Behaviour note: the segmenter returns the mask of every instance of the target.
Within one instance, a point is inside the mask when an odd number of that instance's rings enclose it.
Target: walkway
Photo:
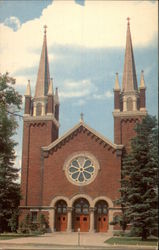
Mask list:
[[[48,233],[46,234],[41,236],[35,237],[31,237],[21,238],[6,240],[0,240],[0,250],[37,250],[35,249],[44,250],[57,250],[61,249],[74,250],[82,249],[89,250],[100,250],[105,249],[109,250],[116,249],[124,250],[131,249],[135,250],[138,249],[144,249],[149,250],[156,249],[156,247],[141,247],[131,246],[133,247],[123,246],[119,247],[115,246],[111,246],[103,242],[112,236],[110,234],[102,233],[80,233],[80,237],[79,239],[78,233]]]
[[[104,243],[105,240],[111,237],[112,236],[105,233],[80,233],[80,237],[77,232],[75,233],[59,233],[55,232],[57,233],[48,233],[44,235],[36,237],[16,238],[18,239],[2,240],[0,242],[0,249],[7,246],[7,250],[10,245],[16,245],[18,250],[19,246],[23,246],[23,250],[25,246],[36,246],[44,245],[50,247],[54,245],[57,246],[79,246],[77,245],[84,246],[104,246],[108,245]]]

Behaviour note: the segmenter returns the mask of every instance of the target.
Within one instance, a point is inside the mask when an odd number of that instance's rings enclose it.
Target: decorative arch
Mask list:
[[[55,204],[60,200],[64,200],[66,203],[68,207],[69,205],[69,199],[67,197],[63,196],[58,196],[54,197],[50,204],[50,207],[55,207]]]
[[[75,201],[80,198],[85,198],[88,202],[91,208],[93,206],[93,202],[92,198],[88,195],[84,194],[77,194],[71,198],[69,202],[69,207],[72,207]]]
[[[96,197],[93,201],[92,207],[95,207],[95,205],[98,201],[103,200],[107,202],[108,204],[109,209],[111,207],[113,207],[113,203],[111,199],[105,196],[98,196],[100,197]]]

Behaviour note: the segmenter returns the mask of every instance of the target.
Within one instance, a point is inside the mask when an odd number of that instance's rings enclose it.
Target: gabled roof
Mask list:
[[[72,134],[77,131],[81,128],[82,128],[93,134],[102,141],[106,144],[113,148],[115,150],[119,149],[119,151],[120,149],[121,151],[124,146],[123,145],[119,145],[115,144],[110,141],[105,137],[95,130],[90,127],[85,123],[82,121],[80,121],[80,122],[67,132],[62,136],[55,141],[50,144],[50,145],[42,147],[43,152],[44,151],[48,151],[52,149],[58,145],[59,143],[63,141],[67,138]]]

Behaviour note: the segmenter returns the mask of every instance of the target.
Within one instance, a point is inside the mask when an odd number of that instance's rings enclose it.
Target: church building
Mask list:
[[[48,231],[53,232],[57,231],[76,232],[79,227],[81,232],[106,232],[115,230],[117,227],[110,224],[116,214],[120,213],[120,207],[115,206],[114,202],[120,195],[119,191],[121,175],[121,168],[123,152],[130,150],[130,140],[135,135],[134,128],[135,124],[140,121],[146,114],[145,93],[146,89],[144,81],[143,70],[141,74],[140,86],[138,88],[136,73],[130,29],[130,24],[128,19],[124,67],[122,83],[122,87],[119,86],[118,73],[116,76],[114,90],[114,109],[113,113],[114,121],[114,142],[112,142],[84,122],[82,114],[80,121],[71,129],[59,137],[59,122],[60,102],[58,94],[58,88],[54,92],[53,85],[53,81],[50,77],[47,45],[46,26],[45,28],[41,55],[34,96],[31,96],[30,82],[28,82],[25,98],[25,104],[23,132],[22,166],[21,189],[23,198],[20,205],[21,214],[20,221],[23,220],[26,214],[30,213],[33,221],[36,221],[38,213],[44,213],[48,222]]]

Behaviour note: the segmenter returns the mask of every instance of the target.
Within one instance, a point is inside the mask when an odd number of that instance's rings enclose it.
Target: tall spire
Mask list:
[[[130,25],[130,21],[129,23],[130,18],[127,18],[128,21],[127,26],[127,30],[126,45],[125,58],[124,67],[123,78],[122,87],[122,91],[125,92],[133,91],[138,89],[137,86],[137,81],[135,65],[134,57],[133,52],[132,42],[131,38]]]
[[[116,73],[116,77],[115,82],[114,90],[120,90],[119,81],[118,77],[118,73]]]
[[[26,91],[25,96],[31,96],[31,89],[30,84],[30,80],[28,80],[27,88]]]
[[[50,81],[49,64],[48,59],[47,44],[46,31],[47,27],[45,24],[44,29],[44,37],[42,50],[41,55],[39,66],[38,74],[37,79],[35,93],[35,97],[42,97],[47,95]]]
[[[144,71],[142,69],[141,73],[140,84],[140,88],[147,88],[145,86],[144,75]]]

